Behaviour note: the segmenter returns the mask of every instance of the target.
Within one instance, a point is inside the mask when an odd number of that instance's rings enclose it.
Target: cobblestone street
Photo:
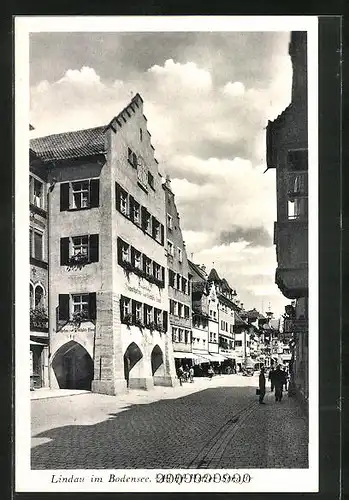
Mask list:
[[[273,393],[267,392],[265,405],[259,405],[255,392],[259,377],[243,377],[238,375],[216,376],[213,380],[196,379],[194,383],[174,388],[156,388],[150,391],[133,391],[117,397],[87,393],[48,398],[34,399],[32,403],[32,469],[117,469],[140,468],[307,468],[308,439],[307,422],[296,401],[285,396],[281,403],[274,403]]]

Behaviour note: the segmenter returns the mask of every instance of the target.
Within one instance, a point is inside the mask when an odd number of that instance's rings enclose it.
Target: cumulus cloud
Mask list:
[[[227,82],[223,88],[222,91],[226,94],[232,97],[236,97],[241,96],[245,93],[245,88],[243,83],[239,82]]]
[[[137,60],[142,61],[142,69],[133,57],[123,59],[120,42],[118,48],[123,65],[116,60],[104,70],[103,77],[86,56],[81,66],[62,66],[62,73],[56,79],[43,78],[31,87],[31,122],[35,127],[35,136],[107,124],[126,104],[137,91],[142,95],[149,127],[162,173],[168,173],[171,177],[188,254],[210,268],[215,261],[220,267],[220,272],[240,287],[245,300],[253,306],[253,297],[261,296],[261,289],[252,287],[264,287],[276,301],[281,299],[274,284],[275,252],[272,243],[273,222],[276,217],[275,172],[269,171],[265,174],[265,129],[268,119],[273,119],[289,104],[291,85],[291,66],[287,51],[287,38],[281,51],[279,41],[273,48],[269,39],[270,57],[263,56],[259,64],[252,58],[248,67],[242,54],[248,44],[249,36],[254,39],[256,53],[261,54],[261,35],[233,35],[230,43],[228,35],[214,39],[207,35],[208,45],[202,44],[203,34],[186,38],[180,37],[182,58],[175,57],[176,46],[167,49],[169,56],[163,57],[166,49],[155,43],[152,51],[141,43]],[[113,55],[112,39],[105,57]],[[192,49],[184,47],[184,40],[192,40]],[[238,56],[232,57],[234,43]],[[95,55],[89,59],[97,64]],[[90,37],[84,41],[87,49]],[[171,36],[172,45],[177,37]],[[262,64],[266,75],[263,80]]]

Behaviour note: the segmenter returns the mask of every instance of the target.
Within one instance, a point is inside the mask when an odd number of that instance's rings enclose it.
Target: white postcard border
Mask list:
[[[15,322],[16,326],[15,351],[15,491],[20,492],[122,492],[126,491],[203,492],[318,492],[318,452],[318,294],[318,75],[318,18],[314,16],[169,16],[86,17],[16,16],[15,21],[15,192]],[[28,204],[29,190],[28,182],[29,164],[29,38],[30,32],[115,31],[147,32],[158,31],[297,31],[308,31],[308,86],[309,172],[309,388],[309,469],[188,470],[155,470],[151,469],[47,471],[30,470],[30,428],[29,337],[28,333],[29,313],[28,283],[30,278],[28,259],[29,251],[28,234],[29,212]],[[251,481],[240,484],[233,482],[187,482],[179,478],[188,473],[193,475],[218,474],[250,474]],[[84,482],[52,482],[52,475],[84,477]],[[173,481],[156,483],[156,474],[173,474]],[[104,478],[103,482],[91,482],[91,476]],[[111,473],[121,481],[108,482]],[[126,481],[129,476],[139,480]],[[146,483],[140,478],[151,478]]]

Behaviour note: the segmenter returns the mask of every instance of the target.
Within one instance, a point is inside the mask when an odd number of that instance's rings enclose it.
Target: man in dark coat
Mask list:
[[[283,391],[283,387],[286,381],[285,378],[285,372],[282,370],[280,365],[278,365],[275,371],[272,373],[271,380],[275,388],[275,401],[279,403],[282,399]]]
[[[270,369],[268,377],[269,381],[270,379],[271,385],[271,392],[273,392],[274,388],[273,377],[274,369],[273,365]]]
[[[265,371],[263,365],[260,370],[259,381],[259,404],[265,404],[263,401],[265,394],[265,383],[266,385],[265,376]]]

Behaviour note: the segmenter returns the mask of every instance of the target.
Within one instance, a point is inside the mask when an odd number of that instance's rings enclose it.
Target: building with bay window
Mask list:
[[[50,355],[50,387],[91,389],[98,393],[115,394],[128,388],[150,388],[155,385],[173,385],[175,381],[172,340],[168,327],[168,313],[169,303],[166,271],[167,262],[165,234],[166,217],[165,195],[143,109],[142,99],[138,93],[125,108],[108,124],[93,128],[32,139],[30,147],[38,158],[38,169],[45,177],[48,186],[47,205],[48,220],[47,255],[49,269],[48,288]]]
[[[273,121],[268,122],[266,138],[267,158],[267,167],[276,169],[277,213],[277,220],[274,226],[274,242],[276,246],[277,265],[276,274],[276,282],[284,296],[295,301],[295,308],[292,320],[294,340],[293,356],[291,360],[291,367],[293,371],[293,381],[296,389],[306,400],[308,396],[308,170],[311,166],[308,162],[308,129],[307,106],[307,32],[292,32],[289,47],[289,52],[293,68],[292,87],[292,99],[290,105]]]

